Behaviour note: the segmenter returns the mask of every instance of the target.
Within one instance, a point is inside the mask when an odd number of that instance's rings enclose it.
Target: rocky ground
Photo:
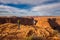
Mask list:
[[[0,24],[0,40],[60,40],[60,32],[58,30],[54,30],[50,25],[51,24],[49,24],[47,19],[49,18],[53,18],[51,17],[46,17],[48,18],[44,17],[36,17],[33,19],[38,20],[37,24],[35,25],[20,25],[20,29],[18,28],[18,24],[8,23]],[[59,24],[60,24],[60,17],[57,17],[57,20],[59,21],[55,21]]]
[[[6,24],[1,24],[0,27],[0,40],[60,40],[60,36],[58,32],[54,30],[50,27],[48,28],[47,26],[47,28],[35,26],[30,25],[32,26],[24,25],[20,25],[20,29],[18,29],[18,25],[16,24],[8,23],[4,23]]]

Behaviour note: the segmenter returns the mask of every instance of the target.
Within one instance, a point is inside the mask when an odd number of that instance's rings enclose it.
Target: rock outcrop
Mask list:
[[[0,24],[9,23],[17,23],[15,24],[19,23],[17,22],[19,19],[20,23],[20,24],[27,25],[34,25],[33,21],[37,22],[37,21],[33,19],[35,18],[29,18],[25,17],[27,18],[21,17],[0,17]]]
[[[44,40],[60,40],[60,36],[59,32],[56,33],[54,29],[53,29],[48,21],[48,18],[53,19],[51,18],[56,18],[56,22],[59,24],[60,20],[59,18],[60,18],[60,17],[34,17],[33,16],[34,20],[38,20],[37,21],[36,25],[28,25],[30,24],[26,25],[22,25],[21,23],[20,28],[21,29],[18,29],[18,25],[15,23],[11,23],[14,21],[6,22],[4,24],[4,20],[2,24],[0,24],[0,36],[0,40],[26,40],[26,37],[30,37],[33,36],[32,40],[41,40],[39,39]],[[3,19],[1,19],[0,23],[1,23],[4,18],[5,21],[4,17]],[[15,21],[17,19],[12,19]],[[24,23],[24,22],[23,21],[23,23]],[[27,23],[27,22],[26,21],[26,23]],[[30,21],[30,23],[31,23],[31,22]],[[58,20],[58,19],[59,19],[59,20]]]

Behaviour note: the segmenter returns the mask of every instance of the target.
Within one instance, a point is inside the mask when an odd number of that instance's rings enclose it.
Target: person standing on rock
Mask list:
[[[37,21],[35,20],[34,19],[35,18],[32,18],[33,20],[33,25],[36,25]]]
[[[20,28],[20,20],[17,20],[18,28],[19,30]]]

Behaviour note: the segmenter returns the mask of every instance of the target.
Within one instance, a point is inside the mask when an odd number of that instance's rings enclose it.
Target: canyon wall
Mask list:
[[[25,25],[33,25],[33,21],[36,21],[32,18],[28,18],[18,17],[0,17],[0,24],[9,23],[16,23],[17,25],[19,19],[19,23]]]

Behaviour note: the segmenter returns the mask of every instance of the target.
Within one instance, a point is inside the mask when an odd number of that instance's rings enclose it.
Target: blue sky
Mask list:
[[[7,0],[5,2],[4,4],[4,0],[1,2],[0,3],[1,4],[9,6],[12,6],[18,8],[24,9],[28,9],[35,6],[40,4],[41,5],[51,4],[56,3],[60,3],[60,0],[54,0],[48,1],[50,0],[46,1],[45,1],[41,3],[37,3],[38,2],[41,0],[37,0],[37,2],[36,3],[38,4],[33,4],[33,2],[31,5],[30,1],[27,5],[27,3],[17,3],[19,2],[15,3],[14,4],[15,1],[12,2],[14,3],[8,3],[6,2]],[[24,0],[21,1],[23,2]],[[9,0],[7,1],[9,2]],[[26,1],[27,1],[28,0],[26,0]]]
[[[29,17],[29,15],[32,16],[30,15],[35,16],[33,15],[38,16],[45,16],[43,15],[52,16],[60,16],[60,0],[0,0],[0,5],[2,5],[15,8],[19,9],[20,11],[23,10],[23,13],[30,13],[28,15]],[[26,11],[27,12],[25,12],[25,11]],[[20,12],[19,11],[19,13],[20,13]]]

